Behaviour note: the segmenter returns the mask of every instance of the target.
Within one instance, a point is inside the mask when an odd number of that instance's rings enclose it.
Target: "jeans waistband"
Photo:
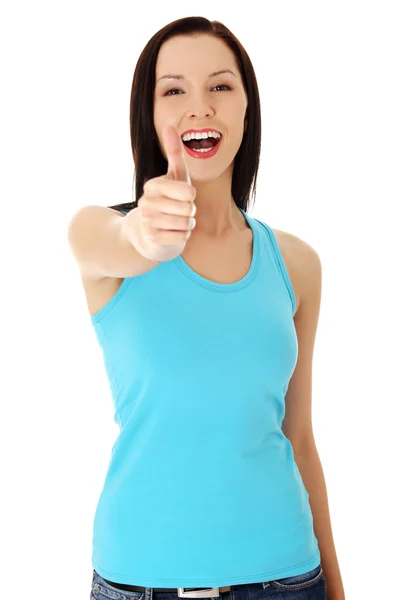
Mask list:
[[[227,586],[221,586],[217,588],[210,587],[206,588],[191,588],[187,587],[183,588],[152,588],[154,592],[177,593],[181,597],[196,597],[196,595],[190,596],[191,592],[202,592],[197,594],[198,597],[207,597],[207,590],[209,593],[210,597],[215,597],[214,590],[219,589],[220,592],[229,592],[233,586],[229,585]],[[114,587],[122,590],[143,592],[146,590],[146,586],[134,586],[136,585],[117,583],[104,578],[105,581]],[[262,586],[262,583],[254,583],[250,584],[235,584],[235,588],[241,585]]]

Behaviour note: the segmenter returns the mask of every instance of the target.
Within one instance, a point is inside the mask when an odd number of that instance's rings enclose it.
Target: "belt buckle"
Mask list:
[[[219,587],[215,587],[213,588],[207,588],[196,590],[189,591],[185,591],[185,589],[191,590],[191,588],[178,588],[178,597],[185,598],[194,598],[215,597],[219,597]]]

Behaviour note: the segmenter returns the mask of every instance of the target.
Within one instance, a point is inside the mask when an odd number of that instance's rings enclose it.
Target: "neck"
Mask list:
[[[197,209],[195,216],[196,224],[192,235],[204,235],[213,238],[221,238],[240,231],[247,227],[243,216],[236,204],[231,193],[231,177],[226,173],[216,180],[203,182],[192,179],[192,184],[196,189],[196,197],[194,201]]]

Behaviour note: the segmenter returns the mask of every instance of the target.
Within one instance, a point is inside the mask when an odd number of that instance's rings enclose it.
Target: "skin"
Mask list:
[[[182,35],[176,36],[164,42],[159,52],[156,67],[156,82],[154,96],[154,124],[161,152],[166,156],[162,135],[163,128],[169,124],[175,126],[180,134],[189,129],[209,128],[221,131],[223,138],[220,149],[215,156],[204,160],[191,157],[184,151],[192,186],[196,188],[196,225],[191,237],[207,236],[216,240],[242,231],[245,226],[243,216],[235,204],[231,191],[234,160],[242,141],[245,125],[245,114],[248,103],[247,96],[233,53],[224,42],[206,34],[196,36]],[[159,79],[166,74],[183,74],[184,79]],[[235,74],[225,73],[209,78],[209,74],[222,69],[230,69]],[[223,86],[229,86],[230,90]]]

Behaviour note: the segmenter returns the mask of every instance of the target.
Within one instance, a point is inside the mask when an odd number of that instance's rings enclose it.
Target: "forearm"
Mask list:
[[[313,516],[314,530],[315,535],[318,541],[321,557],[321,562],[327,586],[327,600],[345,600],[345,594],[334,543],[329,510],[326,485],[324,475],[317,448],[313,445],[310,449],[298,451],[294,450],[296,463],[300,472],[305,486],[309,495],[309,501]]]

